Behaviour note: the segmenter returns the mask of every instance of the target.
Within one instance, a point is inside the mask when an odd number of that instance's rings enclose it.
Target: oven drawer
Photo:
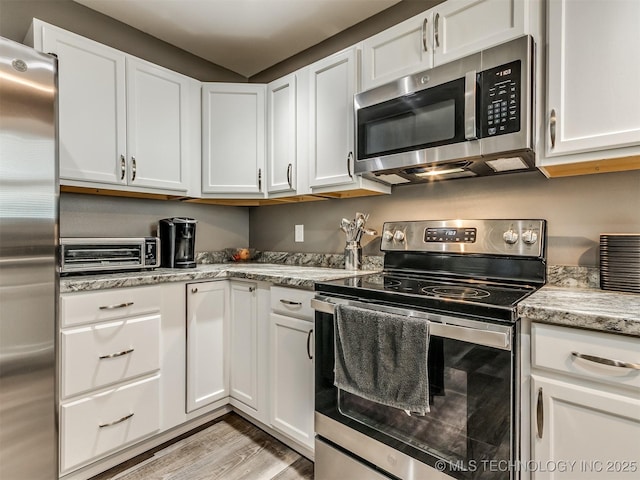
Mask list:
[[[562,373],[575,377],[583,378],[614,385],[620,385],[640,390],[640,352],[638,339],[620,335],[589,331],[558,326],[533,323],[532,328],[532,366]],[[618,366],[607,365],[609,360],[614,360],[626,364]]]
[[[345,454],[316,437],[315,444],[315,457],[314,480],[333,480],[341,478],[347,479],[370,480],[389,480],[390,478],[371,468],[365,464],[346,454]]]

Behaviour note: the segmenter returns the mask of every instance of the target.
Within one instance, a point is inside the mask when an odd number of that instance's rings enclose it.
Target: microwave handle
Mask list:
[[[466,73],[465,78],[464,112],[465,138],[467,140],[472,140],[477,139],[476,126],[476,101],[477,89],[476,85],[477,77],[477,72],[474,70]]]

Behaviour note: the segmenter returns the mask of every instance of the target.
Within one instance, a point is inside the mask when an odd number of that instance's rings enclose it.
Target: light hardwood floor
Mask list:
[[[181,437],[178,441],[163,445],[95,477],[91,480],[254,480],[313,480],[313,463],[236,414],[230,413],[221,417],[195,433]]]

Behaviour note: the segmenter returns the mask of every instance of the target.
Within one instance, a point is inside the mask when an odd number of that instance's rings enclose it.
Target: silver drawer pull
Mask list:
[[[302,303],[283,299],[280,299],[280,302],[286,305],[298,306],[302,306]]]
[[[131,413],[115,421],[103,424],[98,424],[99,428],[102,428],[107,427],[121,423],[133,417],[134,413]]]
[[[571,355],[578,358],[595,363],[611,366],[636,370],[640,370],[640,364],[626,362],[622,361],[584,354],[579,353],[574,351]]]
[[[125,302],[125,303],[113,305],[105,306],[100,306],[99,309],[102,310],[110,310],[114,309],[125,308],[130,306],[134,304],[134,302]]]
[[[134,350],[133,348],[119,352],[111,354],[103,355],[99,356],[99,359],[105,359],[114,358],[126,355],[131,353],[135,351]]]

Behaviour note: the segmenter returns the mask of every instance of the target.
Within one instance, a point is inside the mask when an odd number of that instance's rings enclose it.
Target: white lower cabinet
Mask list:
[[[635,478],[640,470],[640,371],[630,366],[613,366],[602,364],[608,359],[640,365],[640,351],[638,338],[546,325],[532,324],[532,366],[531,399],[532,465],[539,467],[530,473],[533,480],[586,478],[607,480]]]
[[[229,330],[228,323],[227,306],[228,284],[225,280],[212,282],[186,284],[187,306],[186,336],[187,340],[186,360],[187,378],[186,391],[187,389],[186,412],[188,413],[228,396],[229,392],[229,382],[227,350]]]
[[[271,293],[270,335],[271,393],[270,423],[273,428],[308,448],[313,450],[314,438],[314,409],[313,312],[310,306],[310,301],[313,296],[313,292],[277,287],[273,287]]]
[[[122,385],[62,404],[60,410],[60,467],[62,472],[85,463],[88,459],[97,458],[160,430],[160,374],[149,378]]]
[[[160,288],[156,286],[118,289],[101,292],[82,292],[61,294],[60,369],[59,387],[60,395],[60,473],[65,474],[124,448],[159,431],[161,427],[160,374],[161,319]]]

